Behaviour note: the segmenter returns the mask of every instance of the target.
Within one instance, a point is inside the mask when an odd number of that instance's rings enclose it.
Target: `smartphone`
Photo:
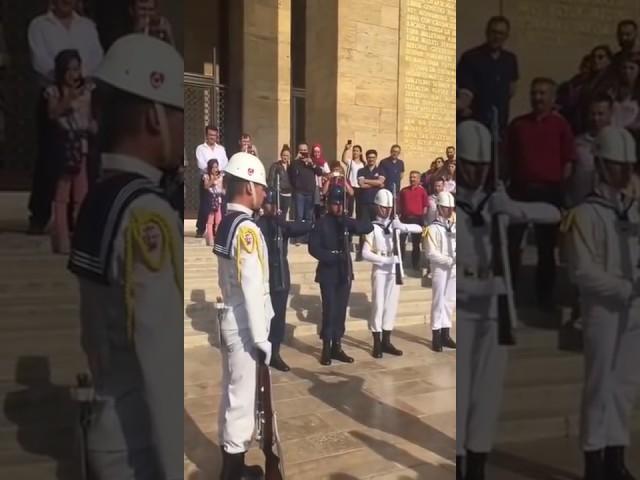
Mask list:
[[[352,140],[350,138],[347,143],[349,144],[347,145],[351,145],[352,144]]]

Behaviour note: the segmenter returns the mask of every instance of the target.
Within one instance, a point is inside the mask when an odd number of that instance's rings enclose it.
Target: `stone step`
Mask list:
[[[216,272],[213,273],[204,271],[198,274],[189,273],[185,278],[185,283],[184,287],[186,291],[194,289],[200,288],[204,285],[218,285],[218,277]],[[352,289],[357,290],[362,289],[371,290],[371,277],[369,273],[364,273],[358,274],[356,271],[355,278],[352,283]],[[292,284],[302,284],[315,285],[315,272],[303,273],[298,273],[294,271],[291,274],[291,280]],[[410,285],[418,287],[422,286],[423,282],[422,278],[406,276],[404,279],[404,286]]]

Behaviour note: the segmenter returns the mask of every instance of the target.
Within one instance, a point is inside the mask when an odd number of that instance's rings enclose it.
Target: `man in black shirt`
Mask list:
[[[401,150],[401,146],[396,144],[391,147],[390,156],[383,159],[378,166],[385,179],[385,183],[384,187],[391,192],[396,192],[396,194],[400,191],[402,178],[405,170],[404,163],[399,157]]]
[[[291,166],[290,171],[290,182],[293,189],[293,199],[295,210],[295,217],[296,221],[303,221],[312,222],[314,209],[314,196],[317,188],[316,179],[316,175],[322,175],[322,168],[315,166],[309,155],[309,149],[307,144],[300,144],[298,148],[298,154]]]
[[[519,74],[517,58],[512,52],[502,49],[510,33],[510,21],[504,16],[495,16],[488,21],[486,31],[487,42],[463,53],[457,65],[458,110],[463,112],[463,116],[470,116],[489,127],[491,123],[491,109],[493,105],[498,109],[499,125],[501,131],[506,128],[509,118],[509,103],[515,92]]]
[[[372,221],[376,219],[376,207],[374,203],[375,197],[377,193],[385,184],[385,178],[381,169],[376,166],[377,158],[377,151],[372,149],[366,152],[366,166],[360,169],[357,174],[358,182],[360,188],[356,190],[358,196],[357,200],[362,206],[362,217],[357,220]],[[360,237],[357,260],[361,260],[361,254],[364,241],[364,237]]]

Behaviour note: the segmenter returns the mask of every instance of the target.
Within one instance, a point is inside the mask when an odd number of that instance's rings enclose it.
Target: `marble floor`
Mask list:
[[[370,340],[367,332],[356,332],[344,338],[344,348],[357,359],[352,365],[336,364],[325,368],[318,363],[319,343],[316,336],[296,338],[283,348],[282,355],[293,368],[289,373],[273,372],[274,393],[288,480],[341,480],[358,479],[399,480],[422,479],[453,479],[455,451],[455,351],[435,354],[428,348],[425,325],[401,328],[395,335],[396,346],[405,352],[404,356],[395,358],[389,356],[377,361],[370,356]],[[185,480],[214,479],[221,464],[217,436],[217,415],[220,391],[220,353],[215,347],[203,346],[185,350]],[[248,463],[263,463],[262,453],[254,447],[248,455]]]

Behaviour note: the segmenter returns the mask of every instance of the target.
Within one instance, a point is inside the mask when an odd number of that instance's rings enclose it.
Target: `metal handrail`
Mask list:
[[[211,87],[223,89],[226,87],[221,84],[217,84],[214,78],[210,76],[195,73],[185,72],[184,75],[184,83],[189,85],[203,87]]]

